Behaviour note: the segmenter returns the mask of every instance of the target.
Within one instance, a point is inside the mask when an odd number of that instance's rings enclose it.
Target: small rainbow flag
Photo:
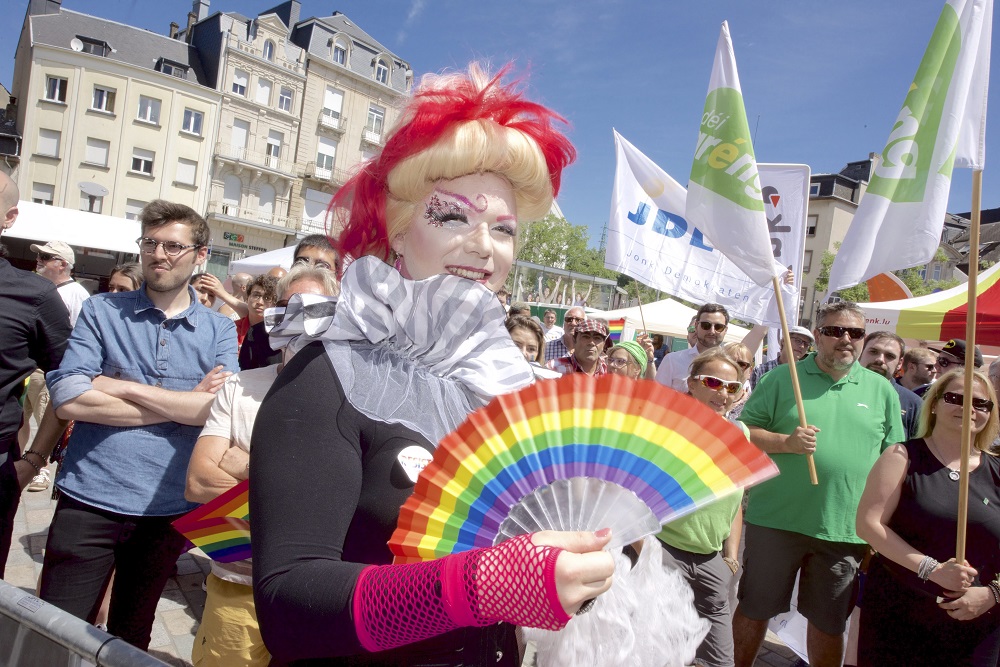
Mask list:
[[[174,527],[192,543],[203,550],[213,560],[225,563],[251,558],[248,495],[249,481],[242,481],[230,490],[173,522]]]
[[[608,320],[609,338],[614,344],[620,343],[623,332],[625,323],[625,318],[613,320]]]

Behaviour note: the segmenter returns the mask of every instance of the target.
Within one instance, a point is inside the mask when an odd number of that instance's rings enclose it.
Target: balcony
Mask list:
[[[287,70],[296,75],[301,76],[305,76],[305,69],[303,64],[285,59],[275,53],[274,58],[271,60],[264,58],[262,51],[251,44],[239,39],[234,35],[230,33],[227,36],[228,46],[253,56],[261,62],[269,64],[273,66]]]
[[[320,129],[327,130],[337,134],[343,134],[346,128],[346,118],[342,116],[337,112],[330,109],[324,109],[319,117],[319,125]]]
[[[236,163],[250,165],[256,167],[262,167],[268,170],[279,174],[287,178],[292,177],[294,165],[291,161],[285,160],[263,153],[248,151],[245,147],[226,144],[217,143],[215,147],[215,155],[219,158]]]
[[[366,128],[363,133],[362,138],[362,142],[377,148],[382,148],[382,132],[376,132]]]
[[[252,227],[263,228],[277,227],[294,230],[295,226],[289,218],[264,212],[251,208],[241,207],[237,204],[215,201],[209,204],[209,214],[229,218]]]
[[[350,178],[350,174],[347,170],[332,168],[326,168],[317,164],[314,160],[307,164],[305,171],[304,176],[315,180],[336,185],[343,185]]]

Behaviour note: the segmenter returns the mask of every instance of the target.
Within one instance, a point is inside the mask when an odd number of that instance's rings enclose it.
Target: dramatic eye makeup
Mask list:
[[[475,196],[475,202],[460,194],[437,188],[426,201],[424,216],[430,226],[441,228],[456,228],[460,226],[469,224],[468,212],[472,211],[479,214],[486,213],[489,207],[489,203],[485,194],[479,194]],[[516,235],[516,217],[512,215],[503,215],[497,217],[496,223],[491,227],[491,231],[495,231],[512,237]]]

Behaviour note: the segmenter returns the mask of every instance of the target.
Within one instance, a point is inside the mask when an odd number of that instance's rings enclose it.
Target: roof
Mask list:
[[[339,12],[334,12],[332,16],[316,18],[318,20],[337,32],[342,32],[350,36],[351,38],[364,43],[378,51],[388,53],[401,60],[401,59],[359,27],[345,15]]]
[[[125,63],[154,71],[160,58],[189,67],[187,80],[205,86],[209,86],[195,48],[184,42],[144,29],[63,9],[57,14],[35,15],[30,17],[33,44],[41,44],[69,49],[71,40],[82,37],[107,43],[113,49],[104,59]],[[90,55],[96,59],[102,56]]]

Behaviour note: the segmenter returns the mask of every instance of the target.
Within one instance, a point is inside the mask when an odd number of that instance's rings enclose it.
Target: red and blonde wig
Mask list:
[[[337,246],[342,257],[376,256],[387,262],[391,254],[390,240],[407,229],[416,211],[437,182],[477,173],[496,173],[510,181],[516,201],[518,219],[526,222],[545,217],[559,189],[562,169],[575,159],[575,148],[553,124],[567,122],[548,108],[525,99],[514,83],[500,83],[510,65],[491,78],[474,62],[466,74],[426,75],[402,113],[399,122],[388,137],[381,153],[370,161],[334,195],[330,208],[342,229]]]

